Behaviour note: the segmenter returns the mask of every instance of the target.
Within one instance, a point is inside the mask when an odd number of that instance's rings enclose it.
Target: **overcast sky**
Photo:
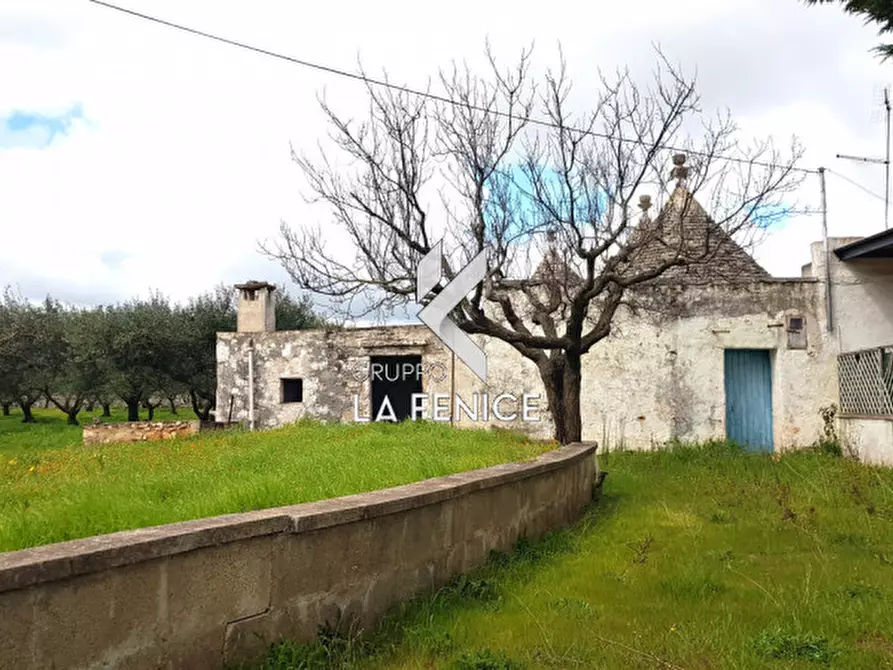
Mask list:
[[[86,304],[121,300],[157,289],[178,301],[218,284],[259,278],[290,286],[282,269],[256,252],[258,239],[275,239],[281,219],[294,226],[324,221],[325,211],[305,206],[301,196],[301,172],[290,160],[289,145],[312,150],[327,132],[315,98],[322,89],[344,114],[362,116],[366,98],[362,85],[142,21],[82,0],[0,0],[0,285],[13,284],[31,299],[50,294],[66,301]],[[705,108],[730,108],[745,137],[772,136],[784,145],[795,133],[807,148],[803,167],[827,166],[882,196],[884,167],[837,160],[836,153],[881,157],[884,151],[883,87],[891,82],[891,64],[883,64],[868,50],[878,42],[875,28],[833,6],[807,7],[796,0],[628,0],[624,2],[411,2],[237,2],[120,0],[122,6],[300,58],[353,71],[359,56],[370,73],[386,68],[393,81],[419,87],[454,58],[478,64],[487,37],[499,54],[511,55],[535,40],[537,66],[554,65],[560,40],[574,85],[584,90],[597,87],[597,70],[628,66],[647,76],[655,41],[671,59],[697,75]],[[829,225],[832,236],[865,235],[883,231],[883,202],[832,174],[828,178]],[[793,216],[774,231],[756,251],[757,259],[776,276],[797,276],[808,257],[808,243],[821,238],[820,216]],[[797,197],[801,206],[819,207],[819,181],[811,176]]]

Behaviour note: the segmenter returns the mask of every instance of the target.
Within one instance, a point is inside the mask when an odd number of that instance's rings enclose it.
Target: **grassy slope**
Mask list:
[[[22,426],[19,417],[6,417],[0,424],[0,552],[121,530],[222,514],[311,501],[388,487],[505,462],[530,459],[554,445],[531,442],[509,432],[457,430],[439,424],[373,425],[336,425],[300,424],[274,431],[205,433],[192,439],[87,447],[80,444],[80,429],[57,422]]]
[[[361,656],[351,667],[374,668],[796,668],[819,667],[874,668],[893,667],[893,473],[822,454],[792,454],[779,460],[712,447],[657,453],[617,453],[601,459],[608,474],[602,499],[576,528],[523,547],[511,557],[503,557],[479,573],[411,606],[384,625],[370,650],[357,643],[347,645],[348,654]],[[265,668],[323,667],[298,664],[298,659],[323,658],[321,646],[299,647],[286,644],[272,651]]]

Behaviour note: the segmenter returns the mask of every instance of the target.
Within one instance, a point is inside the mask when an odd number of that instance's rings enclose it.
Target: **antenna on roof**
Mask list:
[[[891,106],[889,94],[889,87],[884,87],[884,104],[886,116],[886,155],[885,159],[869,157],[863,157],[840,154],[835,155],[838,158],[876,164],[881,164],[885,165],[885,212],[884,216],[885,230],[889,228],[890,183],[890,134]]]

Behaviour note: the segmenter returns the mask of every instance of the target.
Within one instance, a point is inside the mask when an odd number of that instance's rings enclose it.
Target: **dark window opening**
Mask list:
[[[303,379],[281,379],[282,391],[282,403],[290,403],[303,402]]]
[[[803,321],[802,317],[792,317],[789,321],[789,329],[793,331],[798,331],[802,330],[803,326]]]
[[[243,290],[243,298],[247,301],[256,301],[256,291],[252,290]]]

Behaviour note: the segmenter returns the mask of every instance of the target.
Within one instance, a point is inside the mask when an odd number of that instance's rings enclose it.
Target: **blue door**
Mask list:
[[[726,349],[725,357],[726,437],[730,440],[756,451],[773,451],[772,406],[772,384],[770,354],[769,350],[739,349]]]

